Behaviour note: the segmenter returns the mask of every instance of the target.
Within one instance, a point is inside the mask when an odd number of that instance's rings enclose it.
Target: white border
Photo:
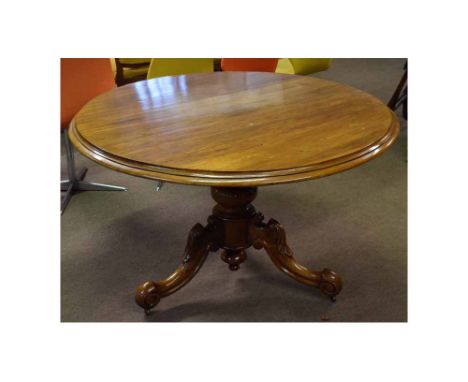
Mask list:
[[[466,380],[465,353],[467,313],[466,305],[467,233],[467,132],[466,113],[468,61],[466,55],[466,13],[460,6],[463,2],[448,0],[444,2],[372,1],[287,2],[240,0],[235,2],[205,1],[137,2],[83,0],[78,3],[43,1],[12,2],[4,6],[0,28],[4,38],[2,54],[2,242],[1,246],[2,380],[132,381],[145,379],[222,381],[350,380],[365,381]],[[298,57],[410,57],[409,178],[409,324],[59,324],[59,221],[57,180],[59,172],[59,104],[58,57],[108,57],[118,56],[137,57],[214,57],[271,56]]]

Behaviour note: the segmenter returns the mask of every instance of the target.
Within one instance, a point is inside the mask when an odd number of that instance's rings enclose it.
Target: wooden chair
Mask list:
[[[150,64],[151,58],[115,58],[115,81],[118,87],[127,84],[147,79],[147,75]]]
[[[61,58],[61,131],[63,134],[67,158],[68,179],[61,181],[61,191],[66,193],[61,203],[61,212],[62,215],[69,202],[73,194],[77,191],[127,191],[125,187],[116,186],[97,183],[86,182],[83,180],[87,171],[86,167],[77,173],[75,167],[74,152],[68,137],[67,129],[75,114],[91,99],[100,94],[110,90],[115,87],[114,79],[112,73],[110,60],[106,58]]]

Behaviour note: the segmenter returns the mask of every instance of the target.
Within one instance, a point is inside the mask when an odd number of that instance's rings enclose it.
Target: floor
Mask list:
[[[143,280],[164,278],[174,271],[181,260],[187,233],[196,222],[204,223],[213,205],[208,188],[170,184],[165,184],[160,192],[155,192],[155,183],[108,170],[76,154],[77,167],[88,166],[87,180],[127,186],[129,192],[84,192],[74,196],[61,220],[61,321],[66,322],[189,322],[321,322],[405,322],[407,318],[407,128],[400,111],[401,135],[392,148],[383,155],[357,168],[318,180],[278,186],[261,187],[254,206],[268,218],[273,217],[285,225],[289,244],[299,262],[313,269],[331,268],[342,275],[345,287],[334,304],[315,289],[297,283],[278,271],[263,251],[249,250],[247,260],[237,272],[231,272],[216,254],[211,254],[198,274],[185,288],[162,300],[149,317],[134,302],[134,290]],[[404,59],[335,59],[330,70],[316,76],[352,85],[388,101],[403,72]],[[62,146],[62,179],[66,179],[66,162]]]

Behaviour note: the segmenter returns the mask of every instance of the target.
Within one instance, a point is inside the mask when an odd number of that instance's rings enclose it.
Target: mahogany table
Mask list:
[[[311,270],[297,263],[287,242],[284,227],[275,220],[264,221],[264,216],[251,205],[260,186],[307,180],[333,174],[360,165],[385,151],[395,140],[399,131],[399,123],[394,113],[379,100],[364,92],[344,85],[311,77],[249,72],[217,72],[157,78],[121,87],[99,96],[85,105],[72,122],[69,131],[71,141],[83,155],[109,168],[139,177],[191,185],[210,186],[212,196],[217,203],[205,226],[197,223],[189,233],[182,262],[173,274],[163,280],[146,282],[137,288],[136,301],[147,313],[164,297],[170,295],[189,282],[201,267],[208,253],[222,249],[221,258],[234,271],[246,260],[246,248],[265,249],[272,261],[281,271],[299,282],[315,287],[334,300],[342,288],[342,280],[336,272],[326,268],[321,271]]]

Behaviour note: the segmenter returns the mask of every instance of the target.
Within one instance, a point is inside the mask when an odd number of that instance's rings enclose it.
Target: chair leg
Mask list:
[[[82,168],[78,173],[76,173],[73,148],[69,140],[67,132],[64,132],[64,140],[67,158],[67,167],[69,179],[61,181],[61,191],[66,192],[65,196],[62,198],[61,207],[61,214],[63,214],[75,191],[127,191],[127,188],[119,186],[110,185],[98,183],[86,182],[84,180],[87,172],[87,168]]]
[[[83,181],[83,180],[85,177],[87,172],[87,168],[85,167],[81,169],[76,178],[77,178],[77,181]]]
[[[404,94],[407,94],[407,82],[408,76],[407,61],[404,68],[405,71],[396,89],[387,105],[388,107],[394,111],[400,106],[401,102],[399,102]]]
[[[78,181],[76,190],[79,191],[127,191],[126,187],[112,185],[97,183],[92,182]]]
[[[156,184],[156,191],[159,192],[163,186],[164,182],[163,181],[159,181],[159,179]]]
[[[74,157],[74,152],[70,142],[69,139],[67,132],[64,132],[64,138],[65,148],[67,159],[68,180],[69,179],[73,184],[76,180],[76,177]]]
[[[73,194],[73,183],[69,182],[68,188],[66,194],[62,199],[61,204],[61,215],[63,214]]]
[[[67,192],[69,187],[71,183],[70,180],[66,179],[68,180],[62,180],[61,183],[61,192]]]
[[[61,192],[67,192],[70,185],[73,185],[73,182],[68,179],[61,181]],[[78,182],[83,180],[85,177],[87,172],[87,168],[82,168],[76,177],[76,179]],[[76,190],[76,186],[72,189]]]
[[[408,119],[407,104],[407,97],[406,97],[403,103],[402,111],[404,119],[406,120]]]

